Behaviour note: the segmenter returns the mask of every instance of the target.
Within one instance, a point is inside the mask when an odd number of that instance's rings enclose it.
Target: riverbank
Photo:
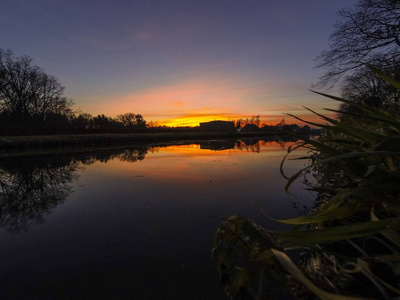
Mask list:
[[[258,137],[262,138],[268,137],[273,138],[278,134],[256,132],[242,133],[220,132],[186,132],[182,133],[170,132],[164,133],[144,133],[122,134],[87,134],[65,135],[52,135],[30,136],[10,136],[0,137],[0,153],[21,152],[43,149],[60,149],[69,148],[92,147],[97,147],[117,145],[133,145],[146,143],[177,142],[177,141],[215,139],[234,139]]]

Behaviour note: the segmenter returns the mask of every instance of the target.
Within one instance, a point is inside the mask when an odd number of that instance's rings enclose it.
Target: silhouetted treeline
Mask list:
[[[26,114],[21,120],[21,116],[6,110],[0,111],[0,135],[23,135],[46,134],[63,134],[96,133],[111,133],[134,132],[142,132],[147,129],[147,125],[142,115],[138,114],[128,113],[120,115],[115,118],[105,116],[104,114],[94,117],[86,113],[76,115],[72,113],[68,114],[62,113],[50,113],[46,114],[44,120],[40,119],[35,115]]]
[[[266,125],[262,124],[261,125],[260,116],[258,115],[254,116],[250,117],[252,118],[248,118],[244,119],[242,118],[235,120],[234,119],[234,124],[237,130],[239,130],[249,124],[255,125],[258,127],[262,127]]]
[[[286,132],[291,132],[305,134],[319,134],[320,132],[312,128],[307,125],[303,126],[299,126],[298,124],[287,124],[283,118],[277,125],[268,125],[260,123],[260,117],[261,116],[257,115],[250,118],[242,119],[235,120],[233,121],[237,130],[242,133],[255,132],[272,133],[270,134]]]
[[[43,69],[33,64],[33,59],[27,56],[15,57],[12,51],[0,49],[0,135],[58,134],[69,133],[101,133],[143,131],[148,125],[141,114],[126,113],[115,118],[108,117],[103,114],[94,117],[85,113],[78,114],[72,110],[73,101],[64,96],[65,87],[61,85],[55,77],[46,73]]]
[[[0,136],[9,135],[30,135],[63,134],[112,133],[135,132],[188,132],[201,131],[200,127],[175,127],[159,126],[154,122],[147,123],[142,115],[129,112],[113,118],[102,114],[95,116],[85,113],[77,113],[72,110],[73,101],[64,96],[64,88],[54,76],[49,75],[41,68],[33,64],[33,59],[27,56],[15,57],[12,51],[0,49]],[[268,126],[261,124],[259,115],[250,118],[237,120],[233,122],[219,121],[213,122],[221,122],[232,123],[232,129],[244,132],[261,131],[274,133],[283,129],[293,131],[307,131],[307,127],[299,128],[295,125],[285,126],[281,124],[274,126]],[[216,126],[210,126],[205,131],[216,131]]]

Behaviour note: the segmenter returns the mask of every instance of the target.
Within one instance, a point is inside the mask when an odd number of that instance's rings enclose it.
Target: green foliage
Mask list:
[[[317,139],[298,137],[302,140],[288,149],[288,153],[282,161],[282,166],[293,151],[299,148],[309,149],[308,155],[300,158],[309,161],[308,165],[291,176],[286,176],[281,169],[282,174],[288,179],[287,190],[294,181],[312,175],[316,180],[312,182],[305,180],[307,189],[319,193],[313,213],[288,220],[277,220],[280,222],[293,225],[292,230],[285,232],[273,232],[260,228],[250,221],[236,216],[224,221],[215,239],[215,249],[229,254],[229,260],[222,259],[223,255],[214,255],[216,262],[227,278],[231,279],[222,283],[233,298],[244,299],[264,299],[271,298],[266,282],[273,280],[281,284],[286,275],[290,280],[285,282],[293,289],[292,298],[349,299],[353,297],[391,299],[400,295],[400,213],[400,110],[399,104],[390,104],[380,108],[373,108],[365,104],[357,104],[358,108],[357,113],[342,112],[341,121],[310,111],[322,118],[323,122],[319,124],[298,119],[324,130],[323,135]],[[296,265],[284,251],[294,248],[302,250],[301,261]],[[399,84],[372,67],[371,70],[394,87],[399,88]],[[258,280],[257,293],[254,293],[255,279],[247,274],[260,274],[262,269],[262,274]],[[247,264],[237,264],[240,256],[240,262],[257,261],[259,265],[249,268]],[[242,290],[250,290],[252,297],[245,298],[238,293]],[[238,276],[247,280],[234,281],[226,274]],[[329,95],[321,94],[335,100],[346,103],[346,100]],[[255,230],[264,234],[255,237],[250,233]],[[229,231],[229,243],[225,238]],[[240,250],[238,254],[238,243],[240,239]],[[231,289],[233,281],[236,287]],[[240,268],[239,276],[236,268]]]

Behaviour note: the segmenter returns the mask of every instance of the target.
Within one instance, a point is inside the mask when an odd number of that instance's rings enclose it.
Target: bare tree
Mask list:
[[[256,116],[255,117],[254,124],[259,127],[260,127],[260,116],[258,115]]]
[[[74,117],[71,121],[73,128],[74,128],[80,131],[83,131],[94,128],[93,127],[93,117],[91,114],[87,113],[80,113],[79,115]]]
[[[40,76],[40,70],[37,66],[32,66],[32,59],[26,56],[15,59],[12,52],[0,50],[0,108],[3,110],[7,110],[18,114],[22,114],[28,111],[29,105],[37,95],[36,92],[38,85],[38,80]]]
[[[27,56],[15,57],[11,50],[4,51],[0,48],[0,112],[8,112],[20,118],[28,116],[33,116],[44,122],[47,114],[69,114],[71,111],[72,101],[63,96],[65,88],[60,84],[56,78],[45,73],[42,69],[37,66],[33,65],[33,59]]]
[[[129,113],[125,113],[125,114],[117,116],[117,121],[121,123],[127,128],[139,127],[142,128],[146,127],[146,122],[143,117],[143,116],[139,114]]]
[[[400,0],[359,0],[354,8],[344,9],[339,12],[340,20],[335,24],[336,31],[330,36],[331,42],[330,49],[322,52],[320,56],[316,59],[317,62],[316,67],[328,69],[327,71],[320,79],[319,85],[325,85],[329,83],[336,83],[346,74],[357,69],[366,64],[391,66],[397,61],[400,56]]]
[[[346,76],[343,82],[341,94],[344,99],[352,101],[340,104],[340,111],[345,112],[351,112],[355,113],[359,112],[358,104],[366,104],[372,107],[388,107],[388,104],[400,104],[400,94],[398,90],[372,72],[370,69],[364,66],[359,69],[350,76]],[[400,62],[389,68],[379,67],[384,72],[397,80],[400,80]],[[340,118],[344,116],[339,113]]]
[[[133,113],[126,113],[122,115],[118,115],[117,118],[118,122],[122,123],[124,126],[129,128],[132,127],[136,125],[136,115]]]
[[[367,67],[362,67],[352,75],[345,78],[342,90],[342,98],[356,102],[364,102],[373,106],[379,106],[385,103],[397,103],[400,99],[399,91],[384,80],[377,76]],[[382,71],[389,75],[397,80],[400,80],[400,62],[397,65],[389,69],[381,67]],[[368,103],[368,99],[373,102]]]

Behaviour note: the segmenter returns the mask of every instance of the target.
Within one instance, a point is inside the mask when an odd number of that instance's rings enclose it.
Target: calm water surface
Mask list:
[[[210,253],[215,232],[220,222],[215,216],[238,214],[251,218],[260,224],[276,230],[285,228],[266,219],[259,211],[257,203],[274,218],[281,219],[295,216],[312,203],[312,195],[294,186],[295,197],[283,192],[286,181],[279,173],[279,165],[290,143],[276,142],[233,142],[210,141],[202,143],[153,148],[148,147],[136,148],[112,149],[93,152],[0,159],[0,239],[0,295],[2,299],[60,299],[67,298],[96,299],[100,298],[119,299],[227,299],[218,284],[218,275]],[[305,162],[291,161],[284,167],[288,174],[295,173]]]

